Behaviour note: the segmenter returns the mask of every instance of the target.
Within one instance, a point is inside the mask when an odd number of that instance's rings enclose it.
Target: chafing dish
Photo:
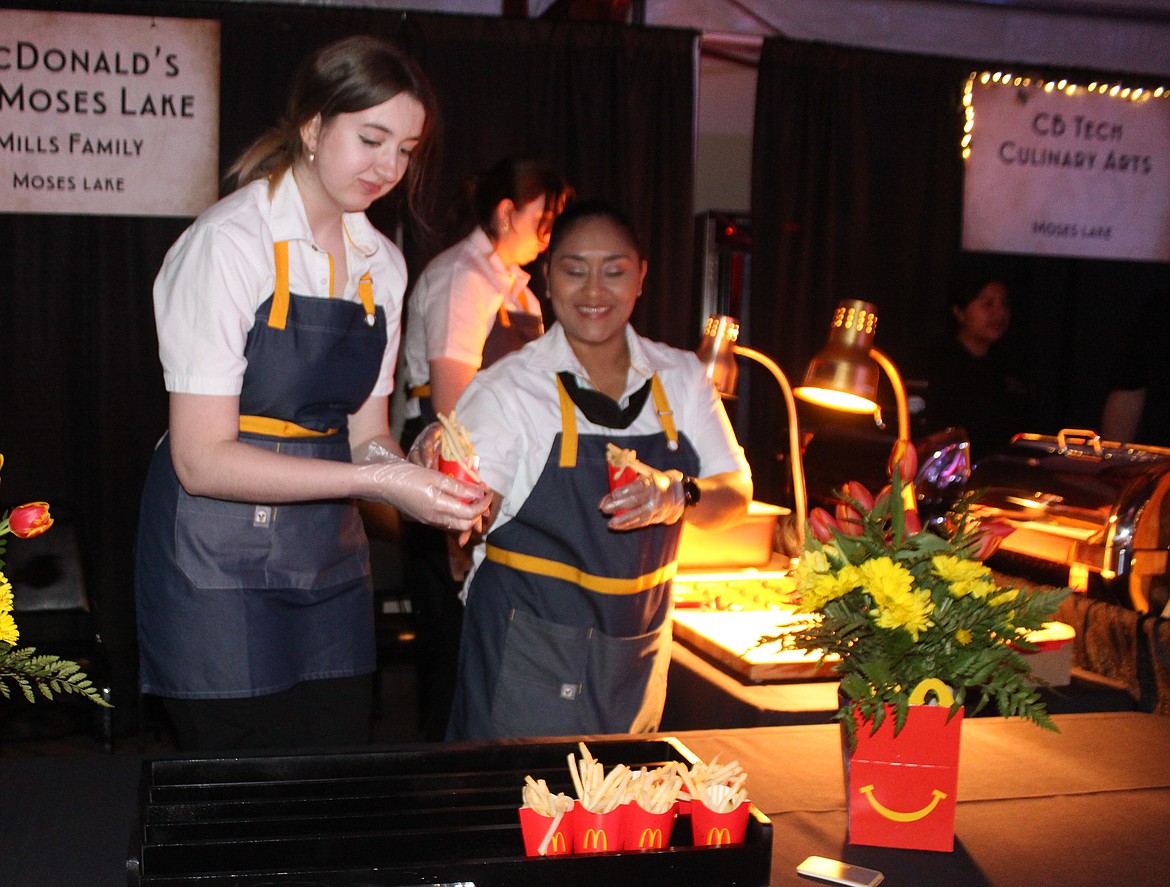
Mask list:
[[[1167,555],[1170,544],[1170,449],[1104,441],[1093,431],[1067,429],[1054,436],[1020,434],[1004,449],[977,462],[967,488],[980,493],[976,510],[980,517],[1000,517],[1016,529],[1006,538],[993,564],[1015,574],[1052,580],[1143,613],[1170,615],[1170,580]]]

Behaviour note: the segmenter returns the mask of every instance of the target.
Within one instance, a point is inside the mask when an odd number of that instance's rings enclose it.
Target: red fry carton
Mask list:
[[[692,799],[690,808],[693,842],[696,846],[716,846],[742,844],[745,838],[751,803],[746,800],[729,812],[716,812],[697,799]]]
[[[573,852],[572,810],[566,813],[557,821],[555,817],[544,816],[530,807],[520,807],[519,814],[526,856],[541,856],[540,848],[547,838],[544,855],[549,856],[569,855]]]
[[[635,800],[626,805],[624,846],[626,850],[654,850],[666,848],[670,845],[676,814],[677,805],[672,805],[670,809],[663,813],[649,813]]]
[[[625,821],[627,805],[620,805],[610,812],[604,813],[591,813],[579,803],[574,806],[572,815],[573,823],[573,844],[575,853],[617,852],[625,849]]]

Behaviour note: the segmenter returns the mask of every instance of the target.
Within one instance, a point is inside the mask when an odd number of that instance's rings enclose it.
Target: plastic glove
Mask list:
[[[441,445],[442,427],[437,421],[429,424],[419,433],[407,454],[407,459],[414,464],[434,470],[438,468]]]
[[[640,463],[634,463],[638,474],[636,479],[612,491],[600,501],[600,510],[613,516],[607,524],[613,530],[631,530],[655,524],[673,525],[682,517],[685,507],[682,473],[676,470],[662,472]]]
[[[394,457],[358,466],[358,488],[362,498],[388,503],[410,518],[443,529],[468,534],[481,526],[492,499],[489,489],[485,485],[474,486],[412,463],[400,457]]]

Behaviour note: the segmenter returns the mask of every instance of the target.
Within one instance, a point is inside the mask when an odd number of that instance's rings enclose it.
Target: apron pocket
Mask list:
[[[670,622],[668,618],[662,627],[647,634],[631,637],[615,637],[596,631],[592,637],[587,675],[587,695],[596,707],[596,721],[587,732],[614,733],[637,733],[657,730],[665,700],[670,653]]]
[[[575,734],[581,732],[583,698],[583,671],[589,650],[589,630],[549,622],[526,612],[514,610],[509,621],[500,670],[492,705],[492,722],[499,735],[508,737]]]
[[[499,678],[492,705],[492,723],[501,736],[542,736],[606,733],[646,732],[657,728],[664,703],[670,644],[669,623],[649,634],[625,638],[613,637],[591,629],[556,624],[522,611],[514,611],[509,623]]]
[[[192,496],[180,488],[176,514],[175,543],[177,564],[194,587],[209,589],[271,588],[307,588],[332,586],[358,579],[368,574],[368,548],[357,509],[347,500],[265,506]]]

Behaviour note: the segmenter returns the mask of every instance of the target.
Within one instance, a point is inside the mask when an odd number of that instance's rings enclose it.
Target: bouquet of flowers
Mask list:
[[[1032,591],[999,586],[984,561],[1012,529],[1001,522],[975,519],[971,510],[974,496],[963,497],[937,528],[924,529],[914,506],[905,502],[903,492],[917,470],[914,447],[896,446],[889,463],[891,483],[875,496],[857,481],[845,484],[834,516],[819,507],[810,513],[808,539],[796,571],[797,611],[812,615],[808,622],[790,634],[761,638],[761,642],[781,642],[793,648],[819,652],[841,676],[842,707],[835,716],[843,725],[852,747],[859,722],[871,722],[875,732],[889,712],[894,713],[896,733],[908,717],[910,692],[923,680],[935,677],[952,688],[955,712],[971,697],[975,713],[993,701],[1001,715],[1021,717],[1055,731],[1022,653],[1036,649],[1026,636],[1049,620],[1069,590]]]
[[[8,535],[24,539],[35,537],[47,531],[53,523],[47,502],[31,502],[12,508],[0,521],[0,695],[9,699],[14,685],[29,702],[36,702],[37,693],[51,700],[54,693],[81,695],[104,707],[110,707],[77,663],[48,654],[38,654],[35,647],[17,647],[19,631],[12,614],[14,603],[12,586],[3,572]],[[4,458],[0,453],[0,468]]]

